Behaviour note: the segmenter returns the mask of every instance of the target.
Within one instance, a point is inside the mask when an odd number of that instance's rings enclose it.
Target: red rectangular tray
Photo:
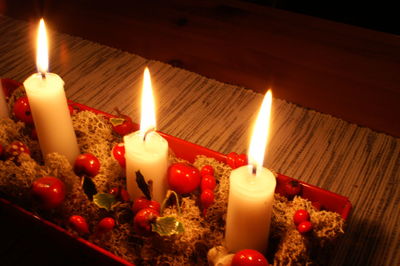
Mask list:
[[[122,258],[116,256],[110,252],[82,238],[74,236],[61,227],[40,217],[39,217],[28,211],[5,199],[0,198],[0,207],[14,217],[19,217],[24,220],[34,224],[44,230],[48,231],[61,242],[68,247],[74,247],[85,251],[86,255],[90,256],[102,264],[112,264],[133,265]],[[302,186],[302,197],[308,199],[313,202],[317,201],[327,210],[337,212],[345,219],[347,218],[351,209],[351,204],[348,198],[303,182],[299,181]],[[168,142],[170,147],[174,152],[176,156],[187,160],[193,162],[197,155],[203,155],[217,159],[218,161],[225,162],[226,156],[222,154],[164,133],[159,132]],[[109,118],[114,116],[107,113],[87,107],[87,106],[69,101],[70,105],[79,110],[89,110],[99,114],[102,114]],[[288,177],[278,174],[278,185],[280,180]],[[135,125],[138,129],[139,125]]]

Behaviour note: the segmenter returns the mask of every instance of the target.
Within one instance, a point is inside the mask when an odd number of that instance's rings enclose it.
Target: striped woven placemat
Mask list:
[[[329,264],[334,265],[400,265],[400,186],[400,139],[376,132],[315,111],[306,109],[279,99],[274,99],[270,138],[265,165],[279,172],[348,197],[354,206],[348,223],[346,235],[336,247]],[[63,78],[68,98],[97,109],[112,113],[116,107],[132,117],[134,121],[139,121],[139,94],[144,67],[149,66],[156,95],[158,127],[161,131],[223,153],[234,151],[242,153],[247,150],[252,123],[263,96],[241,87],[223,83],[165,64],[65,34],[50,32],[50,70]],[[0,16],[0,76],[22,81],[35,71],[33,29],[27,23]]]

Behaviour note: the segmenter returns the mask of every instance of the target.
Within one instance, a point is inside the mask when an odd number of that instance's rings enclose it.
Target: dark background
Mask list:
[[[395,1],[376,1],[332,0],[247,0],[245,1],[276,8],[313,16],[339,22],[358,26],[384,32],[396,34],[400,34],[399,10],[395,6]]]

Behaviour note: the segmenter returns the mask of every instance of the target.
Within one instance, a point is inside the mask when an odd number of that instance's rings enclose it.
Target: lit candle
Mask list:
[[[9,117],[8,112],[8,108],[4,92],[2,85],[2,81],[0,77],[0,119]]]
[[[24,81],[24,85],[28,98],[41,150],[44,158],[48,154],[54,152],[64,155],[69,161],[72,166],[78,154],[79,150],[72,122],[64,89],[64,82],[58,75],[51,73],[47,73],[48,67],[48,54],[46,30],[43,19],[41,19],[39,25],[37,47],[37,56],[36,61],[39,73],[34,74]]]
[[[262,252],[266,251],[268,241],[272,208],[276,183],[276,179],[273,173],[267,169],[263,168],[264,154],[267,142],[270,116],[272,101],[272,93],[268,91],[264,99],[255,124],[248,154],[249,165],[241,167],[232,171],[230,177],[230,183],[228,207],[226,225],[225,237],[226,245],[229,251],[234,252],[244,249],[254,249]]]
[[[144,72],[141,106],[141,115],[140,130],[130,134],[124,137],[126,165],[127,190],[133,200],[143,195],[136,182],[136,171],[140,171],[145,179],[146,183],[151,184],[152,190],[152,198],[159,202],[163,202],[167,188],[167,179],[166,177],[168,165],[168,142],[155,131],[156,125],[154,99],[152,89],[150,74],[147,67]]]

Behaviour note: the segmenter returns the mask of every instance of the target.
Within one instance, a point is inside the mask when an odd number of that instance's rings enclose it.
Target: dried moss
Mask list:
[[[130,209],[130,203],[119,203],[114,209],[109,211],[100,208],[88,199],[81,187],[81,177],[76,176],[71,166],[64,156],[55,153],[47,155],[47,165],[43,165],[38,143],[30,138],[29,127],[23,123],[7,119],[0,119],[0,143],[6,145],[15,140],[20,140],[29,146],[33,156],[22,154],[15,160],[0,160],[0,192],[19,203],[76,234],[66,222],[71,215],[81,215],[88,220],[91,234],[82,236],[114,253],[122,258],[140,265],[207,265],[207,251],[213,247],[223,245],[225,223],[228,199],[230,167],[212,158],[199,155],[193,165],[199,169],[206,164],[214,167],[217,184],[215,191],[215,202],[207,211],[207,215],[204,217],[198,203],[198,193],[193,193],[187,197],[182,198],[182,215],[178,216],[176,206],[170,206],[165,209],[165,214],[176,216],[184,224],[185,230],[183,234],[167,237],[154,236],[144,237],[137,235],[132,228],[133,215]],[[343,234],[344,221],[337,213],[314,210],[310,201],[297,197],[290,201],[276,193],[271,224],[271,249],[275,251],[271,256],[275,265],[311,264],[310,249],[324,246]],[[124,171],[111,155],[112,146],[122,141],[120,137],[114,134],[108,120],[87,110],[74,113],[73,122],[81,152],[88,152],[93,154],[100,160],[101,166],[99,174],[92,178],[99,192],[107,192],[112,187],[125,187]],[[67,186],[67,194],[63,205],[50,212],[43,212],[31,203],[29,192],[33,180],[46,174],[60,178]],[[299,208],[308,210],[314,227],[312,235],[303,236],[295,229],[292,219],[294,212]],[[95,234],[97,224],[103,217],[114,217],[117,221],[117,225],[111,232],[101,235]],[[170,155],[170,162],[185,161]],[[17,95],[23,94],[19,88]],[[17,97],[13,95],[12,102]]]

